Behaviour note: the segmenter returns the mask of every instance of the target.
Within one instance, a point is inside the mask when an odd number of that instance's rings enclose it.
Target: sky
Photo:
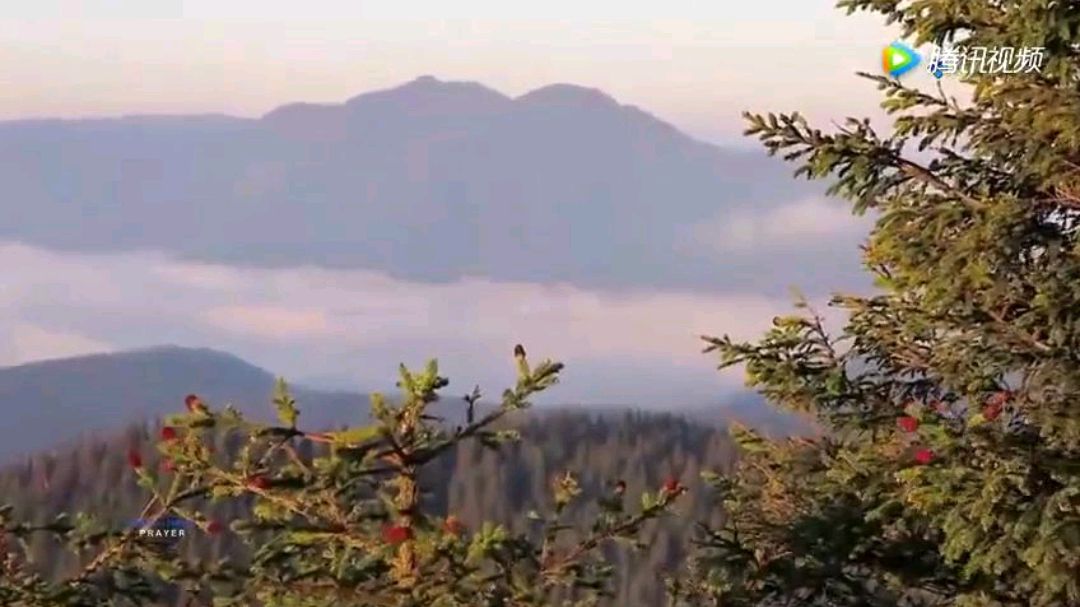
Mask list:
[[[0,96],[0,119],[51,116],[93,116],[135,113],[224,113],[253,117],[291,101],[338,102],[364,91],[392,86],[426,73],[448,80],[476,80],[513,96],[556,81],[598,87],[624,102],[643,106],[694,135],[711,141],[738,142],[744,108],[788,110],[796,105],[812,118],[875,111],[874,87],[851,78],[853,71],[877,69],[879,49],[892,35],[875,16],[845,16],[828,0],[758,0],[754,2],[552,1],[526,4],[491,1],[315,0],[310,1],[48,0],[7,6],[0,27],[0,80],[8,84],[8,94]]]
[[[845,115],[876,116],[877,91],[852,73],[880,70],[880,49],[896,35],[871,16],[844,17],[828,0],[757,0],[753,2],[669,0],[665,2],[552,0],[526,5],[501,1],[309,0],[43,0],[7,5],[0,26],[0,119],[203,113],[258,116],[288,101],[339,102],[362,92],[394,86],[427,73],[445,80],[473,80],[514,96],[557,81],[599,88],[624,103],[638,105],[701,140],[743,146],[741,111],[799,110],[816,122],[840,121]],[[300,268],[241,270],[223,265],[176,260],[155,251],[80,255],[0,240],[0,366],[69,355],[170,343],[221,348],[273,370],[328,385],[371,388],[389,381],[399,360],[418,364],[429,354],[450,361],[448,372],[495,385],[507,374],[492,364],[514,340],[526,342],[537,355],[561,358],[571,364],[562,399],[601,402],[672,399],[703,403],[742,384],[737,374],[717,375],[714,361],[701,355],[698,335],[728,333],[748,339],[760,333],[774,316],[790,310],[790,300],[753,292],[709,293],[661,291],[616,296],[599,290],[538,283],[498,283],[478,278],[440,285],[408,283],[367,271]],[[765,216],[722,217],[709,234],[723,233],[724,247],[752,248],[771,238],[850,244],[868,226],[828,200],[798,200]]]

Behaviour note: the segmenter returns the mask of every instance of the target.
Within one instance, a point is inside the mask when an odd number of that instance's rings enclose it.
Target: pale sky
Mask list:
[[[513,96],[555,81],[598,87],[625,103],[636,104],[695,135],[710,140],[736,140],[742,126],[739,114],[743,109],[800,110],[814,119],[873,114],[877,98],[872,86],[853,77],[854,70],[878,71],[880,49],[892,36],[875,16],[845,16],[828,0],[757,0],[753,2],[669,0],[665,2],[552,0],[529,5],[488,0],[349,0],[41,0],[26,3],[7,0],[0,26],[0,80],[6,87],[0,98],[0,119],[113,115],[135,113],[224,113],[252,117],[292,101],[338,102],[364,91],[393,86],[427,73],[445,80],[476,80]]]

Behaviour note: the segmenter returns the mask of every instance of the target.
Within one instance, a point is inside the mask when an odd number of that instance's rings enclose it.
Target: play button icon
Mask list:
[[[920,62],[920,57],[914,50],[900,42],[894,42],[882,50],[882,63],[884,71],[891,76],[898,77],[914,68]]]

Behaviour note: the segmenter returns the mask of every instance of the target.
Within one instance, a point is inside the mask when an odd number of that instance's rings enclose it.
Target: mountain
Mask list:
[[[5,432],[0,441],[0,465],[14,456],[61,447],[83,435],[104,436],[138,420],[150,421],[183,411],[183,396],[194,392],[215,407],[231,404],[255,419],[272,419],[270,400],[276,376],[232,355],[208,349],[195,349],[166,346],[147,349],[43,361],[0,369],[0,401],[4,417],[18,432]],[[779,436],[807,432],[807,422],[771,409],[757,395],[743,394],[708,409],[677,411],[700,424],[718,428],[735,419]],[[369,399],[364,394],[291,386],[306,427],[322,428],[360,422],[368,415]],[[626,406],[590,407],[563,405],[536,409],[540,416],[587,412],[608,419],[617,419],[628,413]],[[441,415],[452,418],[462,412],[460,400],[449,395],[439,405]],[[656,409],[651,403],[637,403],[642,410]]]
[[[198,393],[214,406],[233,404],[246,413],[261,417],[273,415],[269,400],[275,380],[274,376],[233,356],[212,350],[161,347],[151,349],[38,362],[0,369],[0,401],[5,418],[16,431],[5,432],[0,443],[0,462],[12,456],[56,447],[83,434],[114,432],[135,420],[150,420],[183,411],[183,397],[190,393]],[[363,395],[320,391],[297,388],[295,394],[306,422],[318,426],[346,423],[366,416],[367,400]]]
[[[762,272],[754,250],[730,253],[720,262],[701,234],[739,210],[765,211],[820,192],[815,187],[790,179],[790,169],[758,152],[724,149],[695,140],[639,108],[622,104],[599,90],[567,84],[550,85],[514,98],[473,82],[444,82],[428,75],[392,89],[365,93],[339,104],[288,104],[255,119],[220,116],[131,116],[113,119],[0,122],[0,174],[7,200],[0,238],[49,248],[82,251],[160,250],[187,258],[241,265],[363,268],[417,281],[438,282],[476,275],[502,281],[558,282],[593,287],[753,288],[780,292],[806,276],[783,252],[770,251],[769,272]],[[821,267],[856,267],[850,250],[826,247]]]

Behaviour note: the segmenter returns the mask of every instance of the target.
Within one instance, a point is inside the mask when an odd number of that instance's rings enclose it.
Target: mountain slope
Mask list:
[[[254,120],[215,116],[131,117],[113,120],[0,122],[0,177],[13,210],[0,225],[0,237],[48,247],[85,251],[155,249],[199,259],[237,264],[365,268],[419,281],[448,281],[467,275],[514,281],[567,282],[581,286],[754,287],[782,290],[799,275],[779,263],[765,276],[732,252],[729,263],[718,264],[714,251],[693,241],[694,229],[740,209],[766,210],[818,192],[789,178],[788,169],[759,153],[728,150],[698,142],[641,109],[623,105],[600,91],[566,84],[550,85],[513,99],[476,83],[446,82],[426,76],[396,88],[359,95],[341,104],[290,104]],[[835,255],[855,267],[847,250]]]
[[[233,356],[211,350],[163,347],[122,353],[96,355],[40,362],[0,369],[0,401],[5,419],[12,426],[0,438],[0,462],[14,455],[49,448],[87,432],[110,432],[138,419],[151,419],[183,411],[183,397],[190,392],[198,393],[215,406],[231,403],[243,411],[262,417],[272,414],[269,400],[275,380],[274,376]],[[296,391],[305,420],[319,426],[356,420],[366,413],[366,399],[361,395],[306,390],[301,388]]]

